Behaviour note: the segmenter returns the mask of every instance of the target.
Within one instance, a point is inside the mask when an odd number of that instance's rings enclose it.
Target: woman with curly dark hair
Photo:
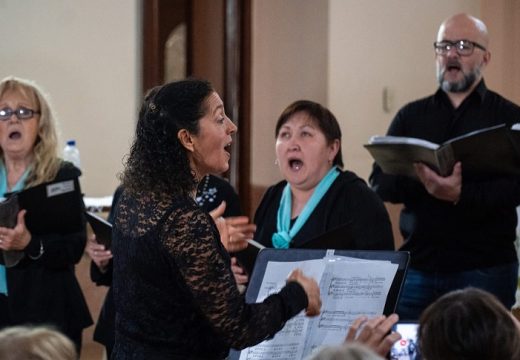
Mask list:
[[[112,359],[224,359],[231,348],[244,348],[260,342],[279,331],[286,321],[305,308],[308,316],[317,315],[321,305],[318,284],[298,270],[290,274],[285,288],[257,304],[247,304],[239,292],[231,270],[230,259],[219,238],[228,234],[224,222],[217,222],[218,228],[212,218],[197,205],[194,198],[198,181],[209,173],[221,173],[227,171],[230,155],[228,149],[237,128],[225,114],[222,100],[209,83],[205,81],[191,79],[167,84],[155,89],[146,97],[139,116],[135,137],[122,177],[124,190],[116,208],[113,235],[114,268],[113,286],[116,309],[116,340]]]

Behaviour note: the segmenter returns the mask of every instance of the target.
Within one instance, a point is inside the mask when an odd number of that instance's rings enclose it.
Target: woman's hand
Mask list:
[[[224,213],[226,206],[225,200],[219,206],[210,212],[210,213],[216,224],[220,234],[221,241],[228,252],[236,252],[245,249],[248,245],[247,240],[252,239],[256,230],[256,225],[249,222],[249,218],[246,216],[242,216],[223,218],[222,216]]]
[[[0,249],[5,250],[21,250],[25,249],[30,242],[32,238],[32,236],[25,224],[25,218],[26,210],[21,210],[17,216],[17,223],[15,227],[11,229],[11,228],[0,227]]]
[[[225,222],[227,227],[228,235],[227,247],[225,243],[224,245],[229,252],[236,252],[245,249],[248,245],[248,240],[253,239],[256,229],[256,225],[249,222],[249,218],[246,216],[239,216],[235,217],[231,217],[225,218]]]
[[[86,247],[86,251],[91,258],[102,273],[106,272],[110,260],[113,256],[110,250],[106,250],[104,245],[97,243],[95,239],[95,235],[91,235],[88,239],[87,245]]]
[[[357,341],[362,343],[367,346],[380,355],[384,357],[390,350],[393,344],[399,340],[402,336],[398,332],[390,331],[392,327],[399,319],[397,314],[393,314],[388,317],[382,315],[369,319],[365,316],[357,318],[350,327],[345,342]]]
[[[248,283],[248,276],[246,272],[239,264],[236,258],[232,256],[231,261],[231,268],[237,285],[244,285]]]
[[[300,269],[294,269],[291,273],[286,281],[295,281],[299,283],[303,288],[306,294],[308,299],[308,306],[306,310],[306,316],[314,316],[319,315],[322,303],[321,302],[320,292],[319,287],[316,281],[312,278],[305,276]]]

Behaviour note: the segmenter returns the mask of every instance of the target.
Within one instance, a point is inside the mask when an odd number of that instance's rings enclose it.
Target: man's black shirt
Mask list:
[[[520,178],[500,175],[466,173],[462,162],[462,189],[460,199],[456,205],[446,201],[439,200],[428,194],[421,183],[410,178],[383,174],[376,163],[370,178],[371,185],[384,201],[405,204],[400,219],[400,226],[405,242],[401,249],[411,251],[411,266],[417,270],[451,272],[481,268],[518,261],[514,245],[517,221],[516,208],[520,203]],[[413,137],[427,140],[439,144],[458,136],[480,129],[504,123],[508,125],[520,122],[520,107],[486,88],[483,79],[474,91],[455,109],[444,91],[440,89],[433,95],[408,104],[399,111],[389,128],[388,135]]]

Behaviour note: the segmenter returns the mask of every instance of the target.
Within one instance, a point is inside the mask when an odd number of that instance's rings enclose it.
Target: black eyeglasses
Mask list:
[[[459,55],[464,56],[470,56],[473,52],[475,47],[476,47],[484,51],[486,51],[485,47],[475,42],[467,40],[458,40],[454,41],[445,40],[438,42],[434,42],[434,49],[438,55],[446,55],[453,47]]]
[[[1,109],[0,110],[0,121],[6,121],[10,119],[13,114],[16,115],[17,119],[21,120],[25,120],[30,119],[36,114],[41,114],[39,113],[41,112],[30,109],[24,107],[20,107],[15,110],[12,109],[8,107]]]

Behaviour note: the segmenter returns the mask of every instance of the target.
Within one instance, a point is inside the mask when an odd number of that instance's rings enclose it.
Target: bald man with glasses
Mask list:
[[[509,310],[514,303],[518,277],[518,262],[514,244],[517,222],[516,207],[520,205],[520,179],[497,174],[477,174],[464,172],[464,163],[459,162],[454,165],[451,175],[442,177],[423,164],[415,164],[417,179],[384,174],[379,166],[375,163],[370,178],[371,185],[384,201],[404,204],[400,217],[400,229],[405,241],[401,249],[411,253],[411,263],[397,311],[401,319],[418,319],[423,309],[442,295],[452,290],[471,286],[484,289],[496,295]],[[487,27],[481,20],[466,14],[457,14],[441,23],[434,46],[437,76],[439,87],[435,94],[407,104],[397,113],[388,130],[388,135],[414,137],[440,144],[452,138],[477,130],[505,123],[508,127],[520,121],[520,108],[516,105],[486,87],[482,74],[491,58]]]

